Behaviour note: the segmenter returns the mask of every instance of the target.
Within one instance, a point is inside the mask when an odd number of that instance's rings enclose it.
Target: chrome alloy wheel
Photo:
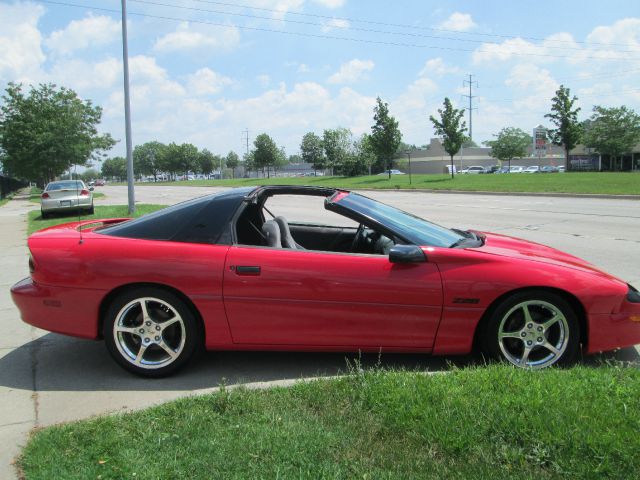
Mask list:
[[[142,297],[131,301],[120,309],[113,324],[113,336],[117,349],[125,360],[138,367],[145,369],[157,369],[171,364],[183,351],[186,339],[186,331],[184,321],[176,309],[164,300],[152,297]]]
[[[504,315],[499,324],[498,333],[498,343],[504,357],[511,363],[519,367],[542,368],[552,365],[561,358],[569,343],[569,327],[567,319],[560,309],[550,303],[540,300],[529,300],[516,304]]]

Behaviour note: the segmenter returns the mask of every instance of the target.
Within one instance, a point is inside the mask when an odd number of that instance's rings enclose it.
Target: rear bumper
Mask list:
[[[640,344],[640,303],[632,303],[625,300],[617,313],[609,314],[593,314],[589,315],[589,325],[587,353],[593,353],[614,350],[620,348],[624,348]]]
[[[12,286],[11,291],[12,299],[20,311],[22,320],[31,325],[49,331],[77,337],[93,339],[98,338],[99,314],[99,306],[105,292],[97,290],[45,286],[34,283],[31,278],[26,278]]]
[[[75,209],[90,209],[93,203],[92,196],[80,196],[76,198],[54,199],[41,199],[41,211],[48,212],[65,211]]]

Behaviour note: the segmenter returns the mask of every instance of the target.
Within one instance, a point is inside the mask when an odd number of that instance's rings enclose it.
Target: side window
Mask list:
[[[325,197],[321,196],[291,195],[275,195],[268,198],[264,206],[265,210],[264,215],[267,220],[272,218],[269,212],[276,217],[281,216],[285,218],[289,224],[334,226],[341,227],[351,227],[356,228],[358,223],[348,218],[331,211],[325,209],[324,205]]]

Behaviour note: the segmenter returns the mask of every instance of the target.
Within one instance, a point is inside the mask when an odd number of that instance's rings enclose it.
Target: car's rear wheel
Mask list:
[[[187,363],[201,343],[201,335],[196,318],[184,301],[174,294],[159,288],[144,287],[125,292],[117,297],[108,307],[104,321],[103,332],[106,345],[108,350],[117,363],[130,372],[147,377],[161,377],[173,373]]]
[[[544,291],[528,291],[514,294],[506,299],[492,312],[483,334],[484,351],[492,357],[503,359],[516,366],[524,368],[543,368],[555,365],[568,365],[574,361],[578,352],[580,335],[579,325],[575,311],[565,299],[555,293]]]
[[[43,211],[41,209],[41,217],[42,219],[46,219],[50,218],[51,214]]]
[[[90,209],[89,207],[87,214],[89,215],[93,215],[94,213],[94,206],[92,202]]]

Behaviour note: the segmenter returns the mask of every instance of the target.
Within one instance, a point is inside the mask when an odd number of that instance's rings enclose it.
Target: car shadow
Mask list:
[[[308,378],[344,374],[352,367],[365,369],[382,368],[432,372],[483,365],[484,359],[476,355],[441,357],[433,357],[422,354],[390,354],[271,352],[205,352],[178,373],[168,378],[156,379],[145,379],[129,373],[117,366],[107,352],[103,342],[77,339],[51,333],[18,348],[0,359],[0,385],[8,388],[46,392],[67,391],[189,391],[215,387],[221,384],[232,385],[245,383]],[[596,367],[620,362],[640,366],[640,355],[633,347],[615,352],[584,357],[581,364]]]
[[[204,352],[178,373],[167,378],[157,379],[147,379],[128,373],[117,365],[108,354],[103,342],[78,339],[51,333],[18,347],[0,360],[0,385],[10,388],[39,391],[123,391],[146,390],[166,391],[173,390],[195,390],[215,387],[221,384],[231,385],[245,383],[330,376],[347,373],[350,365],[365,369],[377,368],[398,368],[420,371],[441,371],[456,367],[460,368],[482,363],[482,359],[474,356],[434,357],[422,354],[383,354],[276,352]]]

